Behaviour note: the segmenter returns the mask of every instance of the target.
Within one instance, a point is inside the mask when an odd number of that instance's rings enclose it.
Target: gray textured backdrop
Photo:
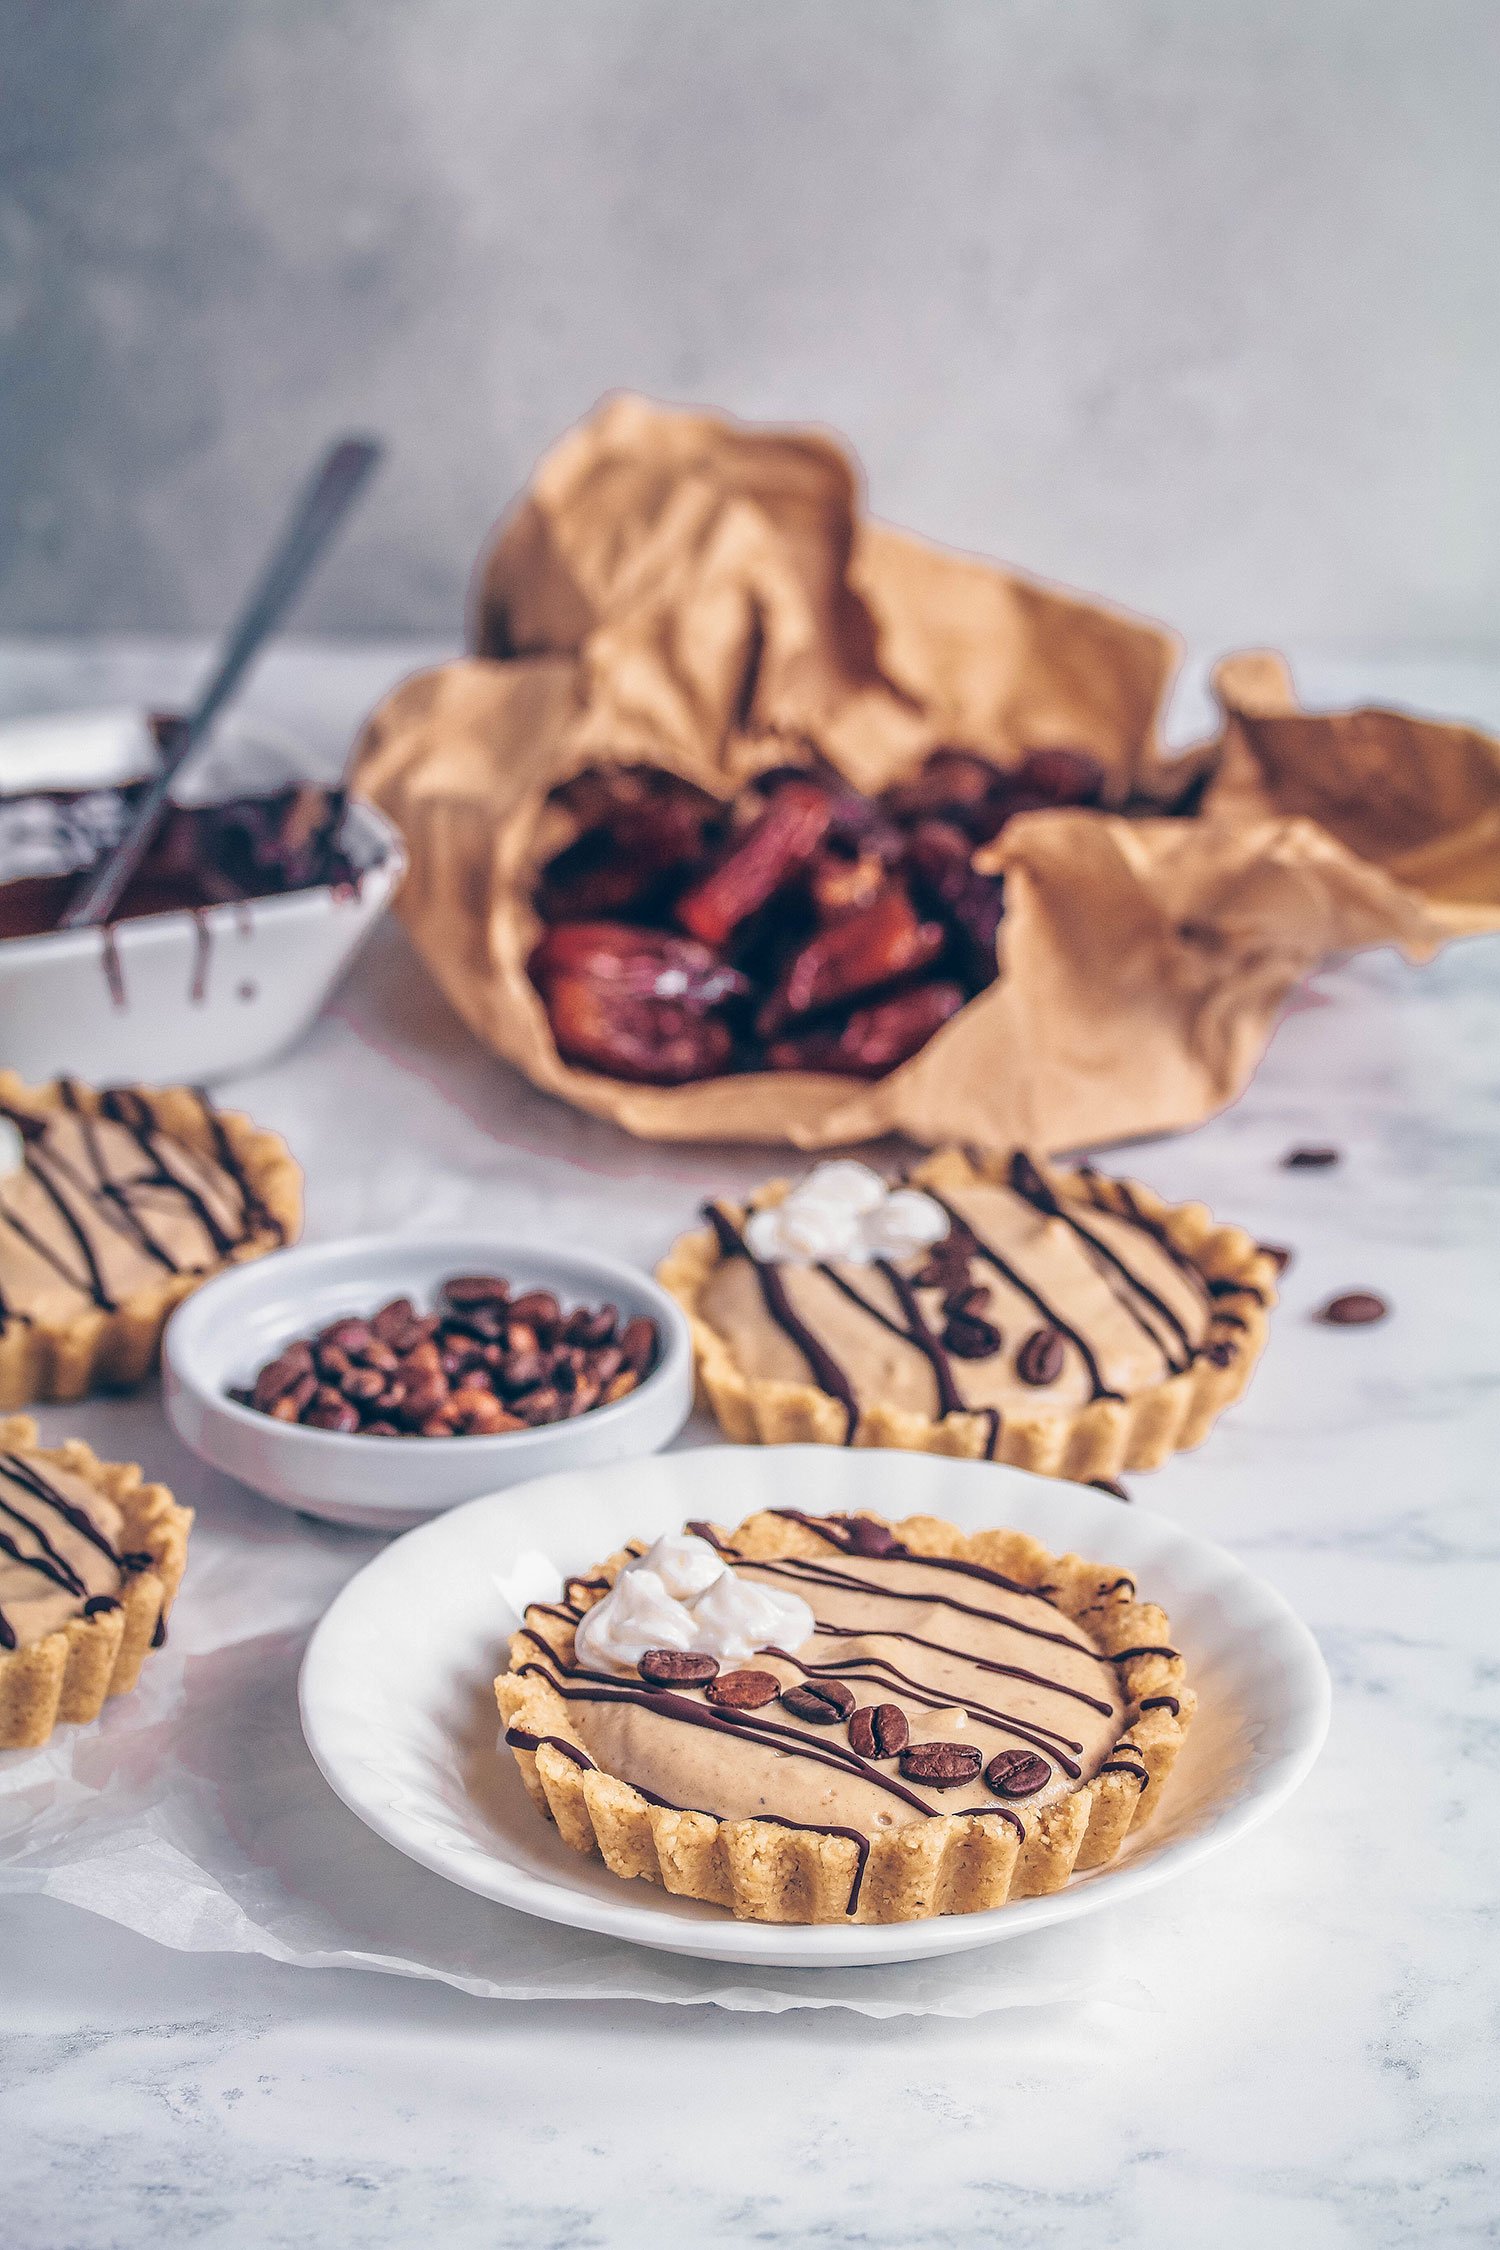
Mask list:
[[[191,627],[219,619],[321,436],[347,423],[387,433],[394,462],[303,617],[323,629],[453,631],[476,544],[548,440],[612,385],[843,429],[861,451],[877,510],[946,540],[1003,555],[1170,618],[1202,644],[1271,639],[1477,650],[1499,642],[1500,8],[1485,0],[493,0],[0,0],[0,543],[0,628]]]

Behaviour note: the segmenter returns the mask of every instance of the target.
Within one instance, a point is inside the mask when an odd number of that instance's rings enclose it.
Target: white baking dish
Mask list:
[[[405,869],[405,855],[397,832],[373,807],[350,803],[340,839],[359,876],[355,885],[323,886],[261,899],[151,915],[109,927],[0,939],[0,1060],[34,1084],[67,1072],[97,1083],[205,1083],[263,1062],[300,1036],[388,903]]]

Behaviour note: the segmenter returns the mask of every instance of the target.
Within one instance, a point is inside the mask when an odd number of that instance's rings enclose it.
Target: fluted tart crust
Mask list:
[[[52,1449],[37,1446],[37,1425],[26,1416],[0,1418],[0,1718],[0,1750],[45,1744],[58,1722],[81,1724],[97,1717],[105,1701],[135,1687],[147,1652],[160,1641],[181,1580],[193,1517],[162,1484],[145,1482],[137,1465],[102,1462],[79,1440]]]
[[[23,1165],[0,1173],[0,1408],[76,1399],[97,1388],[128,1388],[144,1379],[156,1362],[163,1327],[173,1308],[212,1274],[295,1240],[301,1224],[301,1174],[281,1138],[187,1087],[94,1089],[66,1079],[30,1089],[13,1073],[0,1070],[0,1119],[20,1135]]]
[[[914,1165],[904,1183],[938,1199],[954,1222],[949,1241],[882,1266],[781,1266],[752,1257],[744,1239],[747,1218],[786,1199],[790,1183],[771,1181],[741,1209],[726,1203],[705,1207],[710,1226],[679,1238],[657,1272],[692,1324],[699,1381],[725,1433],[737,1442],[858,1444],[996,1461],[1077,1481],[1111,1479],[1199,1444],[1219,1414],[1242,1394],[1264,1345],[1276,1294],[1277,1260],[1240,1227],[1218,1224],[1200,1203],[1173,1207],[1141,1183],[1025,1157],[989,1157],[946,1148]],[[978,1328],[955,1310],[966,1291],[977,1291]]]
[[[1061,1888],[1073,1872],[1105,1864],[1154,1814],[1196,1705],[1165,1616],[1120,1570],[1049,1551],[1020,1531],[965,1532],[938,1518],[820,1517],[761,1511],[730,1532],[696,1523],[738,1575],[798,1592],[819,1619],[812,1641],[751,1656],[763,1700],[737,1709],[733,1679],[699,1687],[648,1679],[652,1654],[633,1672],[590,1670],[574,1648],[575,1627],[644,1550],[638,1543],[567,1583],[561,1603],[531,1607],[495,1689],[507,1740],[532,1800],[574,1850],[597,1854],[612,1870],[721,1907],[742,1919],[779,1923],[882,1923],[981,1911]],[[968,1761],[966,1781],[928,1781],[956,1745]],[[825,1697],[837,1711],[805,1720]]]

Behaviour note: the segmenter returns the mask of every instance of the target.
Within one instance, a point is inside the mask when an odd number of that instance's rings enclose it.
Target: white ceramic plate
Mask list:
[[[555,1476],[463,1507],[397,1541],[348,1584],[321,1621],[305,1657],[300,1686],[303,1729],[315,1760],[337,1793],[380,1837],[461,1886],[543,1918],[679,1953],[781,1966],[844,1966],[915,1959],[975,1947],[1115,1903],[1177,1875],[1267,1817],[1308,1773],[1328,1729],[1330,1683],[1315,1641],[1279,1595],[1219,1547],[1097,1491],[998,1467],[909,1453],[725,1446]],[[723,1912],[611,1874],[599,1861],[573,1853],[531,1806],[509,1752],[500,1752],[492,1686],[514,1620],[499,1586],[538,1548],[562,1571],[582,1570],[635,1536],[650,1538],[697,1514],[730,1525],[768,1504],[821,1512],[934,1513],[968,1528],[1018,1526],[1052,1547],[1130,1570],[1143,1596],[1163,1604],[1201,1706],[1155,1821],[1111,1865],[1075,1878],[1063,1891],[984,1913],[892,1925],[786,1927],[737,1922]]]

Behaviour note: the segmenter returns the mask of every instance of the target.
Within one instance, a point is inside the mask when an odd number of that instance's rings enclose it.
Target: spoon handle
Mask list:
[[[157,772],[123,835],[61,918],[60,928],[87,927],[107,920],[148,849],[176,774],[209,730],[265,641],[280,624],[380,457],[381,447],[373,439],[345,439],[332,446],[296,507],[222,649],[218,665],[193,711],[167,734]]]

